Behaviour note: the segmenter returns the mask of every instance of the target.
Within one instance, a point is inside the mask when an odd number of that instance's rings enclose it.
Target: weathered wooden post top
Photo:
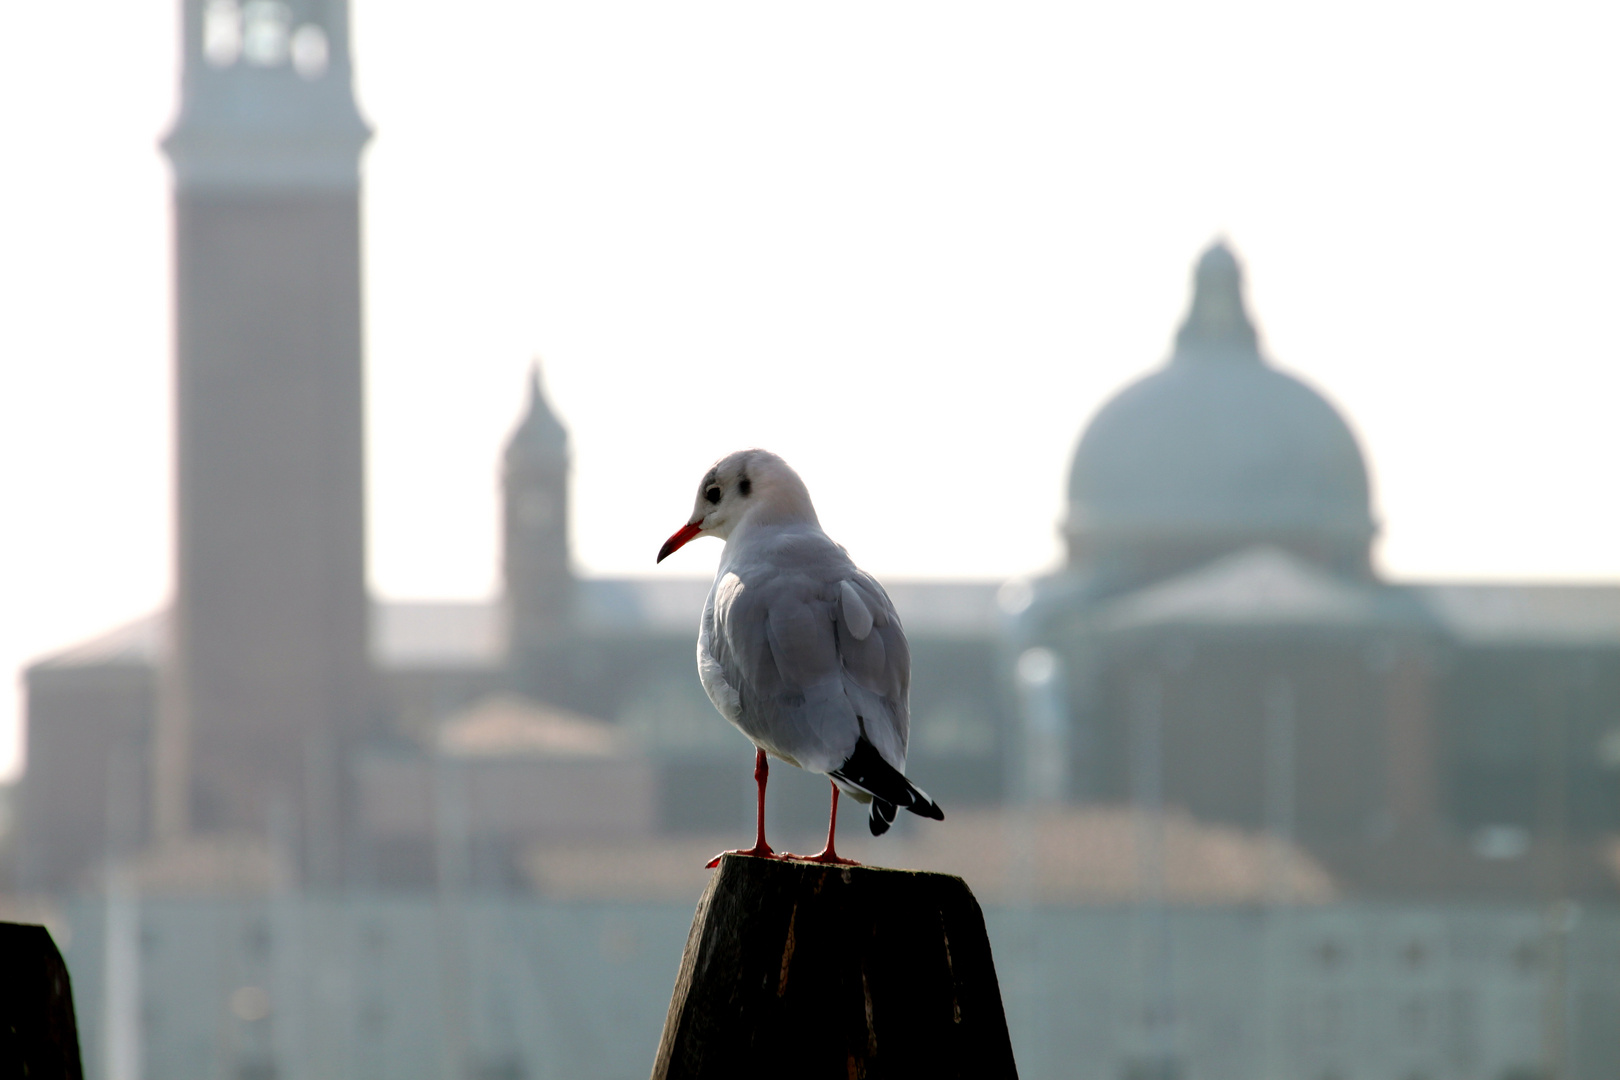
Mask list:
[[[70,976],[62,957],[46,928],[39,925],[0,922],[0,1077],[34,1080],[83,1080]]]
[[[749,1077],[798,1078],[1015,1078],[1016,1070],[981,908],[962,879],[949,875],[730,855],[724,856],[700,901],[686,946],[652,1074],[653,1080]]]

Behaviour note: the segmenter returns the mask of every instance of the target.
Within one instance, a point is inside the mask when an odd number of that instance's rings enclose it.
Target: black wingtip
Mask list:
[[[933,820],[944,820],[943,810],[930,797],[884,760],[863,734],[857,741],[855,751],[840,768],[831,772],[831,776],[873,796],[869,825],[874,836],[883,835],[892,823],[899,808],[905,808],[918,815]]]
[[[871,804],[869,819],[869,828],[873,836],[880,836],[888,831],[896,815],[897,809],[894,804],[874,797]]]

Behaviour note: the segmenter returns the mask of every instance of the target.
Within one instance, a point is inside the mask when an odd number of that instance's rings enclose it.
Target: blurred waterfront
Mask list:
[[[483,894],[447,900],[384,893],[323,902],[287,895],[241,900],[74,900],[51,913],[74,976],[88,1075],[577,1078],[640,1077],[650,1067],[692,913],[683,902],[561,901]],[[1020,1074],[1031,1080],[1182,1076],[1226,1080],[1260,1077],[1530,1077],[1550,1050],[1567,1077],[1611,1077],[1620,1058],[1614,1031],[1619,930],[1615,913],[1569,910],[1566,922],[1552,927],[1538,910],[1497,906],[1334,903],[1287,911],[1239,906],[1177,906],[1157,921],[1131,905],[990,907],[987,916]]]

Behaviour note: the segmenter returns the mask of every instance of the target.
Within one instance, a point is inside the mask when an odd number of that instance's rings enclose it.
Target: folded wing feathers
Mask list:
[[[858,641],[864,641],[873,629],[874,617],[866,604],[850,581],[846,580],[840,583],[840,595],[844,620],[853,638]]]
[[[896,612],[880,584],[856,568],[817,531],[816,538],[788,537],[779,555],[821,554],[816,548],[832,549],[844,565],[815,581],[817,575],[760,573],[745,565],[722,574],[710,596],[699,641],[699,665],[705,688],[720,711],[756,743],[803,767],[821,770],[838,759],[836,745],[852,733],[846,726],[852,719],[859,732],[854,752],[830,774],[845,789],[871,796],[869,824],[873,836],[886,833],[900,808],[940,821],[944,811],[924,792],[914,786],[890,760],[903,764],[908,731],[909,650]],[[829,579],[838,581],[836,602],[826,589]]]

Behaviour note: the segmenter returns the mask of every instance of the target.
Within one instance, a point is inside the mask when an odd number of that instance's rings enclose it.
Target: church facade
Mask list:
[[[1575,893],[1613,895],[1620,796],[1620,590],[1613,586],[1398,584],[1381,580],[1370,556],[1377,530],[1365,462],[1349,426],[1321,394],[1263,359],[1233,252],[1217,243],[1197,263],[1190,307],[1167,364],[1122,390],[1096,414],[1079,441],[1069,476],[1066,567],[1019,598],[1018,641],[1063,657],[1068,799],[1171,806],[1298,843],[1358,894],[1542,899]]]

